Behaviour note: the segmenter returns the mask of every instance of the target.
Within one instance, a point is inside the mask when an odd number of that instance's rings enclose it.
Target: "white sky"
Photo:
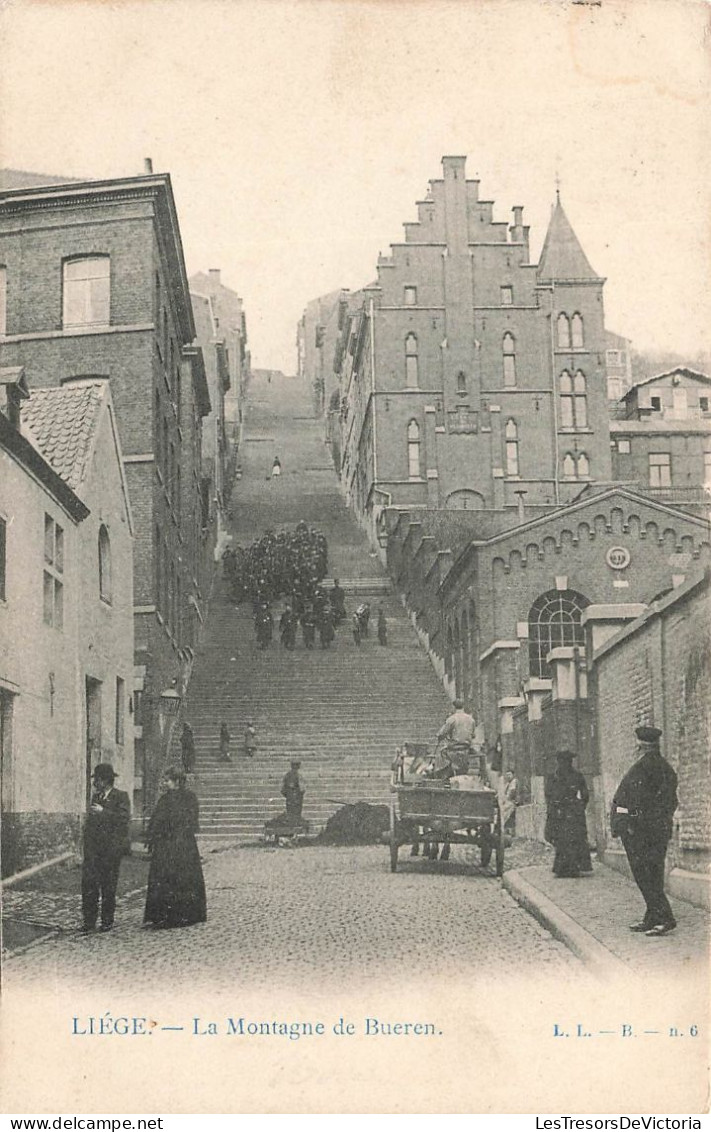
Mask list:
[[[0,165],[87,178],[139,174],[146,156],[172,175],[189,273],[215,266],[245,300],[253,364],[294,371],[296,322],[308,300],[343,286],[358,288],[374,278],[377,253],[402,238],[402,222],[416,219],[415,200],[423,198],[429,179],[440,176],[442,154],[468,154],[467,175],[481,177],[481,197],[496,200],[495,219],[510,220],[510,206],[523,203],[537,258],[559,175],[563,205],[595,270],[606,278],[607,327],[632,338],[636,347],[693,353],[709,347],[710,182],[709,7],[684,0],[603,0],[603,6],[536,0],[243,0],[145,0],[135,3],[76,0],[0,0]]]

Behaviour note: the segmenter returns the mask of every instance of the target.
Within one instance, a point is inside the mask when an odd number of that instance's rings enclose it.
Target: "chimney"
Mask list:
[[[514,206],[512,209],[514,220],[513,224],[509,229],[512,241],[518,243],[524,242],[523,213],[523,206]]]
[[[153,175],[153,163],[151,157],[145,157],[144,160],[144,173],[147,175]]]

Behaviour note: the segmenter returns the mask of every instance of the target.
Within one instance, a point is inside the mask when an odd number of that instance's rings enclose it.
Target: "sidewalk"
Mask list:
[[[596,861],[593,874],[576,879],[555,878],[548,863],[509,871],[504,876],[504,888],[553,935],[564,943],[587,965],[599,974],[628,973],[632,968],[639,975],[667,972],[671,969],[690,971],[707,969],[708,964],[710,917],[706,911],[679,899],[671,899],[678,926],[675,931],[664,937],[654,938],[629,931],[629,924],[641,919],[644,911],[644,903],[636,885],[620,874]]]

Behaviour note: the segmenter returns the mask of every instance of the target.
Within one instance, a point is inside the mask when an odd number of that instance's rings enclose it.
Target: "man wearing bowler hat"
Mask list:
[[[113,928],[117,885],[121,858],[130,849],[129,836],[130,804],[128,794],[113,787],[117,776],[110,763],[99,763],[93,773],[93,790],[84,830],[84,849],[82,875],[82,889],[83,935],[95,930],[100,906],[101,912],[101,931],[106,932]]]
[[[674,915],[664,892],[664,869],[667,846],[672,834],[672,819],[677,806],[677,776],[670,764],[662,757],[659,742],[662,732],[654,726],[641,726],[636,729],[637,747],[640,756],[619,784],[613,800],[611,814],[611,830],[614,837],[621,837],[633,876],[646,902],[646,911],[642,920],[629,926],[631,930],[652,937],[666,935],[676,927]]]

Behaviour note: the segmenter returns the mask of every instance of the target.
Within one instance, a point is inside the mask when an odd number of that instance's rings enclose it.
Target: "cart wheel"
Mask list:
[[[398,852],[399,848],[398,843],[394,835],[391,835],[390,844],[390,868],[392,873],[397,872]]]

